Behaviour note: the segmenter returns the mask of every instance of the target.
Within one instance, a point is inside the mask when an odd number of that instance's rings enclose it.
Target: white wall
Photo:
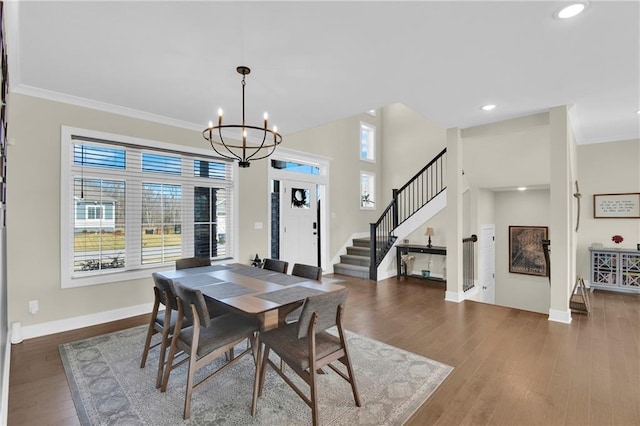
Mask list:
[[[600,194],[640,192],[640,139],[625,141],[583,145],[579,145],[577,150],[580,191],[582,195],[581,204],[580,226],[578,233],[577,256],[577,274],[590,281],[590,261],[588,247],[593,243],[600,243],[607,247],[617,247],[635,249],[640,241],[640,219],[625,219],[593,218],[593,194]],[[624,240],[621,244],[615,244],[611,239],[615,234],[623,236]]]
[[[515,191],[495,192],[496,256],[496,275],[495,300],[497,305],[512,307],[525,310],[547,314],[549,310],[549,280],[544,277],[510,273],[508,264],[509,252],[509,226],[549,226],[550,204],[548,190],[521,191]],[[553,239],[553,235],[549,234],[549,238]]]
[[[9,145],[7,168],[8,175],[7,196],[7,269],[8,322],[21,321],[24,328],[34,325],[149,304],[153,298],[151,277],[142,279],[76,288],[61,289],[60,276],[60,150],[61,126],[64,125],[184,145],[201,147],[205,144],[200,133],[165,125],[17,94],[11,94],[9,137],[15,140],[15,145]],[[39,311],[34,316],[28,312],[29,300],[39,300]]]

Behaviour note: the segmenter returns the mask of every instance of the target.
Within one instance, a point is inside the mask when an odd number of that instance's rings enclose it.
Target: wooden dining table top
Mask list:
[[[345,287],[337,284],[330,284],[237,263],[232,264],[215,265],[177,270],[165,271],[158,273],[168,279],[187,287],[199,289],[205,297],[215,300],[243,313],[256,315],[261,321],[263,329],[271,328],[283,320],[282,314],[278,320],[278,309],[302,302],[306,297],[339,290]]]

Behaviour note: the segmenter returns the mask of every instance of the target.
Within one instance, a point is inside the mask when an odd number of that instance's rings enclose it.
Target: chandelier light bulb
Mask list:
[[[223,116],[223,112],[222,108],[219,108],[218,111],[218,117],[222,117]]]
[[[208,129],[212,129],[213,127],[213,123],[214,122],[210,121],[209,120]]]

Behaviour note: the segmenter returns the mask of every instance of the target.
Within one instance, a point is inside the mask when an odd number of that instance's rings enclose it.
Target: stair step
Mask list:
[[[369,278],[369,268],[367,267],[348,264],[340,263],[334,265],[334,274],[338,274],[367,279]]]
[[[364,256],[369,257],[370,250],[369,247],[353,246],[349,246],[351,247],[347,247],[347,255]]]
[[[369,267],[370,263],[370,259],[368,256],[364,256],[352,255],[349,254],[345,255],[340,255],[340,262],[346,264]]]
[[[370,239],[369,237],[366,237],[362,238],[354,238],[352,241],[354,246],[357,247],[364,247],[369,248],[370,246]]]

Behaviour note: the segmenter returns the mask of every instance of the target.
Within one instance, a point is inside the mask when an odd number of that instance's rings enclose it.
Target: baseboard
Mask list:
[[[10,365],[11,351],[11,330],[9,330],[7,334],[6,344],[4,357],[4,364],[2,367],[3,370],[2,375],[1,403],[0,410],[0,425],[7,425],[8,419],[8,404],[9,382]]]
[[[571,311],[562,311],[551,309],[549,309],[549,316],[548,320],[551,321],[569,324],[572,322]]]
[[[459,303],[465,300],[465,296],[463,292],[458,292],[446,291],[445,296],[445,301]]]
[[[124,308],[75,317],[45,323],[22,327],[23,337],[25,339],[33,338],[81,328],[127,318],[152,312],[153,303],[138,305]]]

